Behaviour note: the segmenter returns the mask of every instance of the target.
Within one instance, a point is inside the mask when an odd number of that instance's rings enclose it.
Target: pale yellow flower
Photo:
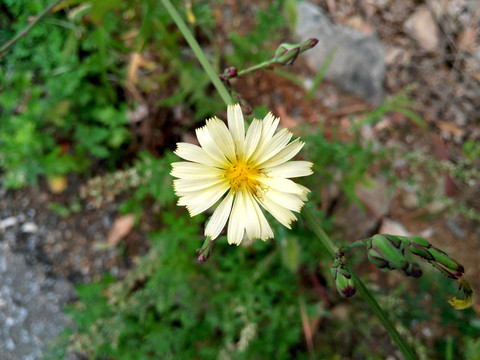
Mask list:
[[[172,163],[172,176],[179,178],[174,180],[174,190],[179,197],[178,206],[186,206],[191,216],[204,212],[218,203],[205,229],[205,235],[213,240],[219,236],[228,221],[227,238],[230,244],[240,244],[244,238],[248,240],[273,238],[273,232],[263,212],[262,208],[272,214],[281,224],[290,229],[291,223],[297,219],[293,212],[300,212],[310,190],[288,179],[312,174],[312,163],[307,161],[290,161],[303,147],[304,143],[297,139],[289,143],[293,135],[288,129],[283,129],[274,134],[280,121],[270,113],[262,120],[253,119],[246,134],[243,116],[239,105],[232,105],[227,108],[228,128],[223,121],[215,117],[206,121],[206,125],[196,130],[199,146],[188,143],[178,143],[175,154],[187,161]]]

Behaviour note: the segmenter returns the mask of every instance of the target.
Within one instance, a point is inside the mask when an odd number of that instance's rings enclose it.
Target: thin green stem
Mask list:
[[[276,59],[271,59],[255,65],[246,69],[239,71],[237,75],[238,77],[244,75],[248,73],[259,69],[264,68],[273,64],[276,63]]]
[[[365,241],[367,240],[365,239],[360,239],[362,240],[358,240],[350,244],[340,247],[339,251],[346,252],[352,249],[357,247],[364,246],[366,245]]]
[[[45,16],[50,13],[50,12],[54,6],[58,4],[61,0],[55,0],[50,4],[38,15],[21,31],[11,39],[3,45],[0,49],[0,55],[14,45],[18,40],[26,35],[30,29],[34,26]]]
[[[405,342],[392,323],[388,318],[385,312],[378,303],[352,268],[347,263],[346,266],[352,275],[357,290],[370,307],[373,312],[407,360],[415,360],[416,356]],[[312,229],[317,236],[324,247],[333,258],[339,250],[333,243],[317,221],[311,209],[307,206],[305,206],[304,214]]]
[[[387,315],[370,292],[368,290],[364,284],[355,272],[348,263],[345,265],[348,271],[349,270],[354,281],[358,292],[363,298],[367,303],[372,311],[383,326],[391,338],[395,343],[402,353],[407,360],[416,360],[417,358],[412,350],[405,342],[393,324],[388,318]]]
[[[193,35],[177,11],[173,6],[169,0],[161,0],[163,4],[176,24],[185,39],[189,45],[202,66],[224,102],[228,105],[232,104],[232,100],[227,89],[221,81],[206,57],[203,51]]]
[[[334,258],[337,253],[338,249],[330,239],[318,222],[315,217],[311,209],[307,206],[304,206],[304,214],[312,229],[319,239],[321,243],[330,255]]]

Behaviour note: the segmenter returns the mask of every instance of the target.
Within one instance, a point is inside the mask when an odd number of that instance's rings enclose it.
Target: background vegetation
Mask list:
[[[133,263],[124,279],[106,273],[102,280],[77,286],[78,299],[67,309],[75,324],[52,348],[50,358],[62,358],[68,352],[92,359],[155,359],[159,358],[238,359],[274,358],[283,359],[381,359],[398,351],[360,297],[345,300],[338,294],[329,273],[331,259],[301,217],[292,232],[276,225],[275,240],[238,247],[228,246],[225,237],[217,240],[211,257],[203,266],[196,263],[196,250],[202,245],[203,215],[191,219],[185,210],[176,206],[169,173],[175,144],[188,136],[206,117],[225,114],[224,105],[163,6],[154,0],[91,2],[75,0],[59,2],[51,15],[44,18],[0,57],[0,185],[12,191],[27,186],[49,187],[50,191],[62,193],[73,175],[85,185],[81,194],[77,188],[68,206],[52,207],[66,216],[79,216],[87,200],[99,203],[115,200],[121,213],[134,214],[136,223],[153,222],[145,254],[126,254]],[[472,309],[460,313],[450,308],[443,295],[452,291],[450,282],[428,268],[420,281],[379,275],[377,283],[367,279],[376,270],[366,264],[362,250],[351,259],[373,293],[419,358],[474,359],[480,358],[479,322]],[[391,191],[402,181],[392,169],[392,162],[398,154],[360,136],[360,125],[349,129],[347,138],[340,136],[337,128],[326,128],[304,124],[294,130],[307,142],[302,157],[315,163],[315,174],[302,182],[313,191],[307,205],[327,232],[333,233],[337,247],[358,239],[341,239],[323,196],[329,187],[338,189],[346,203],[360,203],[355,191],[357,184],[368,184],[373,173],[382,172],[391,180]],[[288,37],[285,1],[278,0],[251,7],[255,15],[234,33],[218,33],[217,28],[228,19],[226,1],[175,2],[219,74],[226,66],[246,67],[270,58],[277,45]],[[0,6],[0,37],[2,44],[23,29],[32,18],[50,4],[45,0],[18,1],[6,0]],[[407,115],[414,124],[424,121],[411,110],[412,103],[404,93],[389,98],[376,109],[364,114],[360,124],[374,124],[393,110]],[[466,142],[463,165],[442,165],[433,159],[431,177],[447,170],[465,180],[476,178],[475,163],[479,153],[478,144]],[[423,188],[415,168],[418,158],[411,154],[409,183]],[[254,103],[252,117],[262,118],[269,110],[268,106]],[[294,68],[289,75],[283,72],[274,76],[296,87]],[[431,338],[421,330],[433,326],[442,328]],[[239,91],[238,99],[254,96]],[[265,96],[260,89],[250,89],[255,94]]]

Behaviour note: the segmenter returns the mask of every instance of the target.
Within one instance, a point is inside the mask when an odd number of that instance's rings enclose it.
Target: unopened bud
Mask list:
[[[371,262],[376,266],[383,271],[387,271],[393,269],[401,269],[405,267],[407,262],[406,258],[404,256],[404,243],[397,237],[389,235],[380,235],[378,234],[367,240],[367,256],[370,262]]]
[[[371,262],[381,270],[386,271],[396,269],[403,271],[408,276],[416,277],[417,278],[422,276],[422,272],[419,265],[408,261],[405,256],[405,244],[403,237],[390,235],[380,235],[378,234],[367,240],[367,256],[370,262]]]
[[[211,240],[210,237],[207,237],[204,242],[202,246],[198,251],[199,251],[199,255],[197,259],[198,263],[201,264],[205,262],[209,257],[211,253],[213,246],[214,240]]]
[[[458,279],[462,277],[464,273],[464,267],[446,253],[433,245],[421,237],[412,237],[410,240],[410,244],[408,248],[412,253],[426,260],[443,274],[449,278]]]
[[[295,61],[299,54],[312,48],[318,43],[318,39],[311,38],[304,42],[297,44],[292,44],[284,43],[280,45],[277,49],[275,53],[275,61],[282,65],[291,65]]]
[[[235,77],[238,75],[237,68],[233,67],[229,67],[224,70],[223,74],[219,75],[220,79],[223,81],[225,81]]]
[[[338,291],[342,296],[347,297],[351,297],[356,293],[355,284],[349,271],[340,260],[336,258],[333,263],[331,267],[331,272],[332,276],[335,280],[335,283]]]

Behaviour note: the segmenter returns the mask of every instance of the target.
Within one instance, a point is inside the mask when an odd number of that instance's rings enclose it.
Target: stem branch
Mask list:
[[[54,6],[58,4],[61,0],[55,0],[50,4],[39,14],[21,31],[11,39],[3,45],[0,49],[0,55],[14,45],[20,38],[25,36],[31,28],[37,24],[42,18],[48,14]]]

